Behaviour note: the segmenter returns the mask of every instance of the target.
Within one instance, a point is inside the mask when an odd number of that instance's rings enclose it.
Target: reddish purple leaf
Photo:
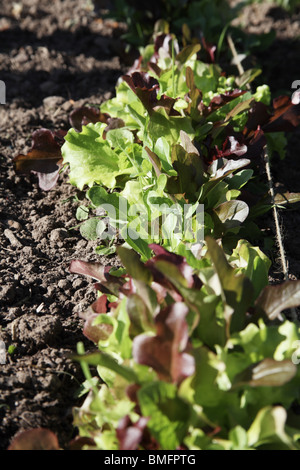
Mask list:
[[[157,332],[156,336],[150,336],[146,334],[138,335],[133,342],[133,357],[136,362],[151,367],[157,372],[158,376],[161,380],[170,381],[178,383],[187,377],[193,374],[195,366],[193,357],[187,353],[188,343],[188,327],[186,319],[189,309],[183,302],[177,302],[162,310],[155,316],[155,323]]]
[[[27,155],[20,154],[13,160],[15,172],[18,174],[28,174],[31,172],[37,175],[39,180],[39,186],[43,189],[47,190],[52,189],[56,183],[59,176],[59,172],[62,167],[62,162],[61,147],[64,142],[64,136],[66,135],[66,131],[50,131],[52,130],[41,128],[43,129],[36,130],[32,135],[32,147]]]
[[[299,280],[295,281],[286,281],[278,285],[269,285],[264,288],[261,292],[259,296],[256,300],[255,305],[256,313],[263,312],[267,316],[269,320],[274,320],[280,317],[281,312],[287,309],[297,307],[300,305],[300,281]]]
[[[248,150],[246,155],[245,156],[251,159],[255,159],[260,158],[263,154],[263,150],[267,142],[264,132],[260,129],[259,125],[257,129],[254,133],[248,140],[247,138],[247,144]]]
[[[161,48],[164,52],[164,55],[171,57],[172,55],[172,45],[173,37],[171,34],[161,33],[157,35],[156,36],[154,42],[154,53],[152,56],[148,65],[152,65],[148,68],[152,68],[159,77],[161,71],[157,64],[157,62],[159,58],[159,51]],[[178,45],[175,40],[175,42],[173,42],[174,47],[174,51],[176,55],[180,52],[179,51]]]
[[[159,66],[154,62],[151,61],[147,63],[149,70],[151,70],[159,77],[161,73],[161,70]]]
[[[123,290],[126,296],[125,285],[126,287],[125,280],[122,278],[116,277],[109,274],[111,267],[103,265],[99,263],[88,262],[80,260],[73,260],[70,265],[69,269],[71,273],[75,273],[84,275],[100,281],[100,282],[95,283],[94,288],[105,294],[113,294],[118,297],[117,301],[108,305],[107,295],[100,296],[85,312],[79,314],[80,317],[85,320],[83,331],[84,335],[93,342],[97,343],[101,340],[107,339],[111,333],[113,329],[111,324],[103,322],[99,324],[93,324],[98,315],[103,313],[107,313],[108,308],[113,309],[117,307],[122,298]]]
[[[133,72],[130,76],[128,75],[124,75],[123,78],[128,84],[132,89],[135,93],[136,89],[136,88],[143,89],[151,91],[159,89],[159,85],[157,80],[156,79],[145,72],[141,72],[137,71],[138,72]]]
[[[273,100],[273,109],[260,102],[254,102],[249,112],[249,117],[243,133],[246,137],[253,135],[259,128],[265,132],[286,132],[293,131],[300,123],[300,104],[295,105],[288,96],[281,96]]]
[[[93,311],[97,314],[103,313],[107,313],[107,296],[103,295],[102,295],[93,303],[91,307]]]
[[[264,133],[259,126],[255,132],[251,132],[248,136],[236,132],[228,125],[225,131],[227,135],[223,144],[222,151],[217,147],[212,147],[212,140],[209,135],[204,142],[207,149],[207,156],[205,156],[205,162],[209,165],[215,160],[221,157],[224,157],[236,160],[241,157],[252,160],[260,160],[263,153],[264,146],[266,145],[266,138]]]
[[[51,431],[47,429],[41,428],[34,429],[28,430],[22,432],[15,437],[7,450],[60,450],[59,442],[56,435]]]
[[[69,269],[71,273],[81,274],[92,278],[97,280],[101,282],[105,282],[110,278],[109,272],[111,268],[110,266],[105,266],[100,263],[96,263],[79,260],[72,260]]]
[[[161,161],[157,155],[146,146],[145,145],[145,149],[148,155],[150,162],[151,162],[157,177],[158,179],[161,174]]]
[[[273,114],[269,121],[263,128],[264,132],[268,132],[287,131],[285,132],[293,131],[300,123],[300,105],[294,105],[288,96],[281,96],[274,99],[273,102],[273,107],[274,109]]]
[[[132,402],[136,404],[135,410],[138,414],[140,412],[138,396],[138,391],[139,391],[141,387],[139,384],[133,383],[129,385],[128,386],[126,389],[126,393],[128,397]]]
[[[168,252],[166,249],[159,245],[154,243],[150,245],[149,246],[152,251],[153,251],[156,256],[163,255],[167,255],[165,256],[172,255],[172,253]]]
[[[263,103],[254,101],[248,113],[248,119],[243,133],[246,137],[251,135],[258,130],[258,126],[260,128],[268,122],[270,118],[270,114],[269,107]]]
[[[183,256],[172,253],[166,250],[162,247],[156,244],[150,244],[149,247],[154,252],[156,256],[147,261],[145,265],[152,273],[154,282],[158,283],[165,287],[170,287],[170,282],[166,278],[164,274],[158,269],[157,262],[164,261],[172,265],[176,266],[178,272],[178,276],[183,277],[187,282],[188,287],[193,287],[194,284],[193,269],[186,261],[186,260]]]
[[[85,321],[83,330],[83,334],[90,340],[96,344],[101,340],[105,340],[109,337],[113,330],[112,325],[103,323],[94,325],[93,322],[97,318],[99,314],[107,313],[107,299],[106,295],[102,295],[84,312],[79,314],[80,318],[84,319]]]
[[[200,104],[198,106],[198,111],[199,109],[200,113],[206,117],[210,114],[228,103],[238,97],[241,96],[247,92],[239,89],[233,89],[235,90],[228,91],[222,94],[215,96],[210,102],[208,106],[205,106],[201,100]]]
[[[179,113],[173,109],[174,104],[176,100],[172,98],[165,95],[162,95],[158,101],[157,95],[159,90],[159,84],[156,79],[145,72],[134,72],[130,75],[125,75],[121,78],[125,81],[138,97],[141,101],[146,109],[151,114],[155,107],[159,106],[165,108],[168,114],[179,115]]]
[[[93,324],[94,320],[98,317],[99,314],[91,314],[86,321],[83,330],[83,334],[91,341],[96,344],[100,341],[106,341],[112,333],[114,328],[113,327],[110,323],[105,323]]]
[[[154,42],[154,53],[157,54],[157,58],[158,56],[158,52],[161,48],[165,50],[165,52],[170,54],[171,49],[171,45],[173,38],[171,34],[162,33],[158,35],[157,35]],[[176,51],[177,54],[180,51]]]
[[[71,126],[78,132],[82,132],[82,125],[86,126],[87,124],[92,123],[101,122],[106,123],[110,116],[105,113],[101,113],[100,110],[93,107],[82,106],[82,107],[77,108],[72,111],[69,116],[69,121]]]
[[[32,172],[37,175],[39,183],[39,186],[42,190],[47,191],[51,190],[56,184],[59,178],[59,172],[62,167],[63,166],[59,164],[58,166],[58,170],[53,172],[54,173],[50,173]]]
[[[242,143],[240,143],[232,136],[228,136],[223,143],[222,150],[221,149],[220,151],[216,145],[215,148],[213,152],[212,153],[213,160],[220,158],[227,158],[233,156],[239,157],[246,154],[248,149],[246,145]]]
[[[109,117],[107,121],[107,125],[103,132],[103,137],[105,140],[107,132],[114,129],[118,129],[125,126],[125,122],[122,119],[118,118],[113,118]]]
[[[116,431],[117,437],[119,441],[119,450],[137,450],[140,443],[143,437],[143,434],[149,420],[149,418],[141,417],[137,422],[133,423],[129,417],[130,416],[126,416],[120,420]]]
[[[92,303],[86,311],[82,312],[79,314],[80,318],[85,319],[85,320],[89,319],[92,314],[94,316],[103,313],[107,313],[107,296],[105,295],[100,295],[102,296],[98,297],[96,301]]]
[[[96,289],[105,294],[113,294],[119,297],[119,292],[125,282],[125,280],[119,277],[116,277],[109,274],[111,267],[109,266],[104,266],[100,263],[96,263],[79,260],[73,260],[70,265],[69,270],[72,273],[81,274],[90,277],[99,281],[94,285],[95,289]]]
[[[208,44],[203,36],[201,41],[202,43],[202,45],[207,54],[208,58],[208,62],[213,63],[215,63],[215,53],[217,48],[216,45],[209,43]]]
[[[157,297],[158,304],[162,304],[166,297],[168,292],[166,288],[158,283],[154,282],[152,282],[151,287],[155,292]],[[180,298],[181,300],[181,297]]]
[[[109,117],[109,114],[100,112],[101,111],[93,107],[80,107],[71,112],[69,118],[71,126],[78,132],[82,132],[82,126],[86,126],[87,124],[92,123],[102,122],[107,124],[103,134],[103,138],[105,138],[108,131],[114,129],[124,127],[125,123],[122,119]]]

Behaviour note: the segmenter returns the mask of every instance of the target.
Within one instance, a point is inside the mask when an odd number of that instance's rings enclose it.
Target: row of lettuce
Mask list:
[[[217,65],[203,63],[198,58],[199,44],[189,44],[180,50],[175,37],[161,32],[146,48],[137,63],[118,83],[115,97],[102,105],[98,121],[68,131],[62,149],[63,163],[68,165],[70,182],[81,190],[86,190],[86,202],[76,209],[83,235],[92,239],[101,239],[98,254],[118,252],[123,268],[105,268],[99,263],[72,262],[71,271],[96,278],[97,300],[82,316],[85,321],[84,334],[99,347],[97,351],[84,355],[80,343],[77,359],[81,362],[87,378],[82,390],[87,395],[82,407],[74,410],[74,423],[81,437],[92,439],[87,447],[101,449],[298,449],[299,424],[297,415],[300,377],[297,358],[300,336],[299,326],[282,315],[282,311],[300,304],[300,281],[290,281],[274,286],[268,285],[269,260],[251,240],[259,240],[258,218],[272,207],[262,172],[266,147],[271,155],[275,150],[283,155],[286,131],[291,131],[299,122],[299,109],[285,96],[272,101],[268,86],[260,86],[253,93],[249,85],[259,72],[253,69],[238,77],[226,76]],[[298,199],[296,195],[277,196],[274,203]],[[98,376],[92,376],[88,365],[97,370]],[[188,218],[188,229],[180,230]]]
[[[119,269],[81,260],[72,261],[70,271],[96,279],[97,300],[81,316],[84,320],[83,333],[97,349],[85,355],[82,343],[78,344],[78,354],[73,358],[81,363],[86,379],[82,386],[83,405],[74,409],[74,426],[78,429],[77,448],[110,450],[123,449],[189,450],[300,449],[299,394],[300,377],[298,355],[300,336],[299,325],[281,313],[300,305],[300,281],[289,281],[272,286],[267,283],[271,262],[256,244],[265,242],[257,220],[275,205],[282,207],[300,199],[298,194],[277,194],[271,201],[264,173],[264,158],[276,151],[283,159],[286,142],[285,132],[294,130],[300,122],[299,106],[292,103],[290,97],[282,96],[272,101],[267,84],[250,90],[260,70],[249,70],[241,76],[228,76],[215,64],[207,64],[199,60],[200,43],[190,42],[181,49],[174,35],[157,31],[153,41],[145,48],[131,70],[119,80],[114,98],[102,104],[100,109],[85,107],[75,110],[70,117],[72,128],[61,136],[44,130],[35,135],[34,147],[29,156],[35,162],[41,158],[40,148],[47,147],[51,156],[49,169],[43,173],[36,167],[41,183],[49,187],[55,184],[62,169],[68,168],[69,181],[86,195],[80,202],[76,213],[82,235],[90,240],[102,240],[96,250],[99,255],[118,254],[122,265]],[[15,164],[23,166],[27,158],[20,156]]]

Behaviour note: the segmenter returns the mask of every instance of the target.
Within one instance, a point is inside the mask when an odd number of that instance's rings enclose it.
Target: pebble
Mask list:
[[[74,289],[78,289],[82,287],[85,283],[83,279],[79,278],[73,281],[72,286]]]
[[[22,251],[24,255],[28,257],[32,257],[33,256],[33,252],[32,247],[28,246],[24,246]]]
[[[20,223],[12,219],[8,219],[10,220],[7,220],[7,224],[9,227],[18,231],[22,229],[22,227]]]
[[[67,290],[71,288],[71,284],[68,280],[64,279],[61,279],[58,283],[58,287],[63,290]]]
[[[108,91],[109,92],[105,92],[104,97],[104,99],[105,101],[111,99],[113,95],[112,92]]]
[[[52,230],[50,234],[50,240],[54,242],[56,242],[63,241],[67,236],[68,238],[68,232],[66,229],[62,228],[59,228]]]
[[[72,105],[71,101],[67,101],[61,106],[63,107],[61,107],[63,111],[67,112],[72,110],[73,108],[73,103]]]
[[[14,58],[14,62],[18,62],[22,64],[23,63],[28,62],[28,57],[25,51],[23,50],[21,50]]]
[[[87,241],[83,239],[81,240],[79,240],[76,246],[77,249],[84,249],[86,247]]]
[[[17,371],[16,374],[16,379],[17,381],[25,386],[30,384],[31,382],[31,378],[28,372],[21,371]]]
[[[0,302],[1,300],[8,303],[12,303],[15,298],[15,295],[16,293],[14,285],[6,285],[0,287]]]
[[[42,232],[38,229],[33,229],[35,230],[32,230],[31,234],[33,239],[37,241],[41,240],[44,236],[44,233]]]
[[[10,307],[9,310],[7,321],[8,320],[10,321],[22,315],[22,308],[20,307]]]
[[[9,229],[5,229],[4,232],[4,236],[8,239],[12,246],[19,248],[23,246],[21,242],[17,239],[13,232]]]
[[[59,96],[48,96],[43,100],[43,104],[46,110],[55,110],[58,106],[63,104],[65,100],[61,97]]]

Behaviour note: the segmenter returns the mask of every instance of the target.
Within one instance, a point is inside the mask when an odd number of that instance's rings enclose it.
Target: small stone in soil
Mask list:
[[[22,227],[20,223],[14,220],[10,219],[8,221],[7,219],[7,224],[11,229],[20,230],[22,229]]]
[[[22,247],[22,243],[21,243],[10,229],[5,229],[4,232],[4,236],[8,239],[10,243],[13,247],[20,248]]]
[[[3,301],[8,303],[12,303],[15,298],[15,294],[16,294],[14,285],[6,285],[0,287],[0,301]]]
[[[63,290],[67,290],[71,288],[72,287],[71,283],[68,280],[62,279],[58,282],[58,287]]]
[[[64,240],[64,239],[68,237],[68,232],[66,229],[62,228],[58,228],[51,231],[50,236],[50,240],[53,242],[59,242]]]

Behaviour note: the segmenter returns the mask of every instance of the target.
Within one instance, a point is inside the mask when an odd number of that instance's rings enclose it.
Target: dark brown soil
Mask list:
[[[125,66],[120,60],[118,33],[115,22],[101,19],[101,9],[95,12],[90,0],[25,0],[16,3],[0,0],[0,79],[5,81],[7,89],[7,105],[0,105],[0,185],[0,271],[0,340],[5,342],[6,347],[15,346],[14,354],[7,354],[7,363],[0,365],[0,449],[6,449],[14,435],[21,430],[40,426],[49,428],[57,433],[61,446],[65,445],[74,435],[72,423],[72,407],[79,403],[75,395],[83,379],[80,367],[67,357],[74,352],[78,341],[84,341],[78,312],[84,310],[95,298],[93,283],[68,271],[71,259],[99,260],[93,250],[95,243],[85,241],[73,227],[76,223],[73,199],[77,191],[64,179],[52,190],[46,193],[39,189],[35,176],[19,177],[13,171],[12,158],[30,149],[32,132],[42,127],[53,129],[69,129],[68,115],[72,109],[82,104],[98,104],[112,96],[118,78],[125,71]],[[251,32],[263,32],[272,26],[279,34],[272,49],[253,58],[260,63],[274,94],[283,89],[292,94],[291,83],[300,78],[299,47],[300,21],[299,12],[292,17],[276,15],[268,3],[268,7],[249,7],[245,29]],[[290,140],[287,158],[284,162],[275,159],[272,170],[275,181],[293,191],[300,191],[300,135],[297,131]],[[290,262],[291,278],[300,278],[299,210],[282,215],[287,254]],[[100,258],[104,264],[115,264],[117,259]]]
[[[0,163],[1,167],[0,184],[0,254],[0,339],[5,342],[7,351],[11,345],[16,347],[13,355],[7,354],[7,364],[0,366],[0,449],[6,449],[13,435],[19,430],[41,426],[50,428],[58,434],[62,446],[72,438],[72,408],[77,402],[74,395],[83,379],[80,368],[66,357],[76,351],[76,343],[84,339],[78,313],[86,308],[95,298],[93,283],[68,272],[71,259],[100,259],[94,253],[94,243],[85,241],[72,227],[76,225],[75,207],[71,199],[77,191],[63,180],[54,190],[47,192],[40,191],[35,177],[18,177],[14,172],[11,158],[30,149],[32,132],[42,127],[53,129],[69,129],[68,115],[75,107],[87,103],[98,104],[112,96],[117,80],[122,72],[119,58],[113,50],[116,44],[114,23],[103,20],[93,12],[91,2],[74,0],[46,1],[22,1],[23,10],[13,9],[11,2],[0,1],[0,79],[6,83],[7,105],[0,105]],[[112,259],[101,258],[104,264],[116,262]]]

